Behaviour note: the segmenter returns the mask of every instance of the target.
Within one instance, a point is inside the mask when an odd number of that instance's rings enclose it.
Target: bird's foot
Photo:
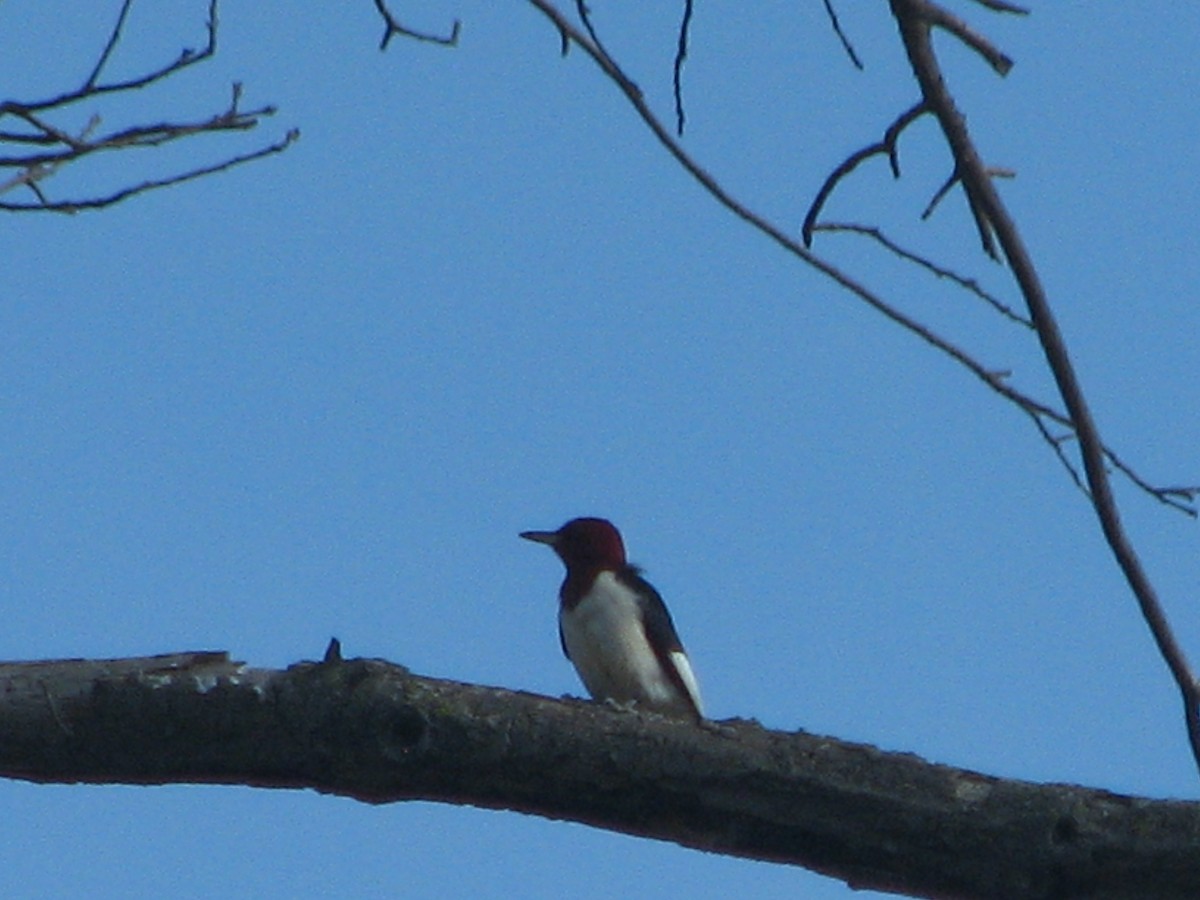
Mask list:
[[[618,701],[611,698],[606,698],[603,702],[606,706],[616,711],[627,713],[631,713],[640,711],[636,700]]]
[[[735,738],[737,734],[736,728],[711,720],[702,718],[698,720],[699,728],[725,738]]]

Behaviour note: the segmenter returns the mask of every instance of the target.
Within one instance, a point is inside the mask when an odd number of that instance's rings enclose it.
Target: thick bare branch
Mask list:
[[[1155,590],[1121,522],[1105,464],[1107,454],[1039,276],[1017,228],[994,187],[992,177],[971,140],[966,123],[949,92],[929,38],[929,23],[941,23],[947,13],[930,0],[890,0],[909,59],[925,100],[939,122],[955,160],[956,171],[970,199],[971,209],[986,218],[986,228],[994,233],[1028,306],[1046,361],[1054,377],[1077,439],[1088,491],[1101,528],[1113,554],[1139,604],[1161,654],[1179,688],[1184,706],[1186,731],[1195,761],[1200,768],[1200,686],[1181,646],[1176,639]]]
[[[1193,898],[1200,895],[1200,804],[1124,797],[1093,789],[1001,779],[806,733],[773,732],[741,719],[706,726],[574,701],[420,677],[381,661],[357,660],[297,664],[283,671],[251,668],[206,651],[137,659],[0,664],[0,775],[31,781],[145,784],[204,783],[311,789],[376,803],[419,799],[520,811],[673,842],[713,852],[806,866],[857,887],[906,892],[912,896],[974,898]]]

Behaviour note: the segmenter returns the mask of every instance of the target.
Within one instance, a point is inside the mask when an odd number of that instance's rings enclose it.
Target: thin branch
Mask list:
[[[916,104],[896,118],[887,128],[881,141],[860,149],[849,156],[831,172],[818,191],[804,219],[801,230],[804,247],[810,247],[817,220],[824,205],[840,181],[854,171],[861,163],[874,156],[883,154],[887,155],[894,179],[900,176],[897,146],[898,138],[905,128],[928,111],[923,101]]]
[[[957,168],[937,190],[919,217],[923,220],[930,218],[942,201],[955,185],[962,183],[969,211],[975,223],[982,250],[993,260],[1000,260],[993,233],[987,217],[973,193],[972,187],[968,182],[963,184]]]
[[[1184,707],[1186,731],[1195,762],[1200,768],[1200,687],[1183,650],[1175,636],[1148,575],[1122,525],[1105,463],[1108,454],[1101,438],[1041,281],[1017,228],[999,196],[967,130],[966,123],[949,92],[929,38],[929,23],[942,21],[947,13],[930,0],[890,0],[909,59],[926,101],[937,118],[956,161],[956,169],[973,203],[986,218],[988,228],[994,232],[1029,308],[1045,358],[1055,380],[1078,441],[1089,495],[1103,534],[1136,599],[1159,650],[1178,687]]]
[[[929,219],[940,203],[960,180],[956,170],[946,180],[934,193],[924,210],[921,212],[920,217],[923,221]],[[995,252],[989,252],[989,256],[995,257]]]
[[[864,67],[852,44],[843,30],[836,12],[833,7],[832,0],[824,0],[824,7],[833,29],[854,66],[861,71]]]
[[[83,135],[78,139],[48,123],[26,110],[13,110],[12,115],[23,120],[41,133],[42,143],[51,144],[60,143],[66,145],[69,151],[76,151],[85,147]],[[0,157],[0,165],[22,165],[30,161],[35,163],[41,161],[36,157],[28,157],[24,156],[13,158]],[[92,121],[97,121],[95,116]]]
[[[42,204],[48,203],[47,197],[37,184],[39,180],[49,178],[68,162],[77,157],[73,154],[65,158],[33,163],[24,165],[21,171],[4,182],[0,182],[0,195],[13,188],[22,185],[29,188]],[[73,145],[85,143],[88,135],[100,124],[99,116],[94,115],[81,130],[78,138],[66,136],[67,142]]]
[[[101,208],[148,190],[177,184],[277,153],[293,143],[299,132],[291,131],[284,138],[265,147],[163,178],[149,179],[103,196],[54,201],[40,185],[66,165],[101,152],[156,147],[198,134],[250,130],[276,111],[272,105],[244,111],[239,108],[241,87],[235,83],[229,108],[201,120],[169,121],[128,126],[97,137],[92,134],[102,120],[98,113],[91,116],[88,126],[76,137],[52,122],[52,115],[70,105],[116,93],[135,91],[164,80],[190,66],[214,57],[219,25],[217,0],[209,0],[207,10],[207,41],[200,51],[184,48],[174,61],[125,80],[104,82],[103,77],[124,34],[134,0],[124,0],[93,68],[81,86],[48,98],[29,101],[10,99],[0,103],[0,116],[17,120],[24,128],[0,132],[0,143],[26,150],[36,147],[39,151],[0,156],[0,166],[19,170],[0,185],[0,194],[24,185],[33,193],[37,203],[1,203],[0,210],[74,212],[82,209]]]
[[[1111,464],[1140,488],[1163,504],[1185,513],[1193,518],[1197,518],[1198,514],[1196,502],[1200,495],[1200,486],[1178,486],[1156,487],[1147,483],[1111,449],[1104,447],[1104,455]]]
[[[987,303],[1003,316],[1029,329],[1034,329],[1033,322],[1018,313],[994,295],[984,289],[976,279],[961,275],[947,268],[940,266],[929,259],[904,248],[887,237],[879,228],[853,223],[823,223],[814,227],[813,231],[832,232],[848,232],[860,234],[871,238],[899,257],[914,263],[940,278],[951,280]]]
[[[208,40],[204,48],[198,52],[188,48],[183,49],[175,60],[146,73],[126,80],[104,84],[90,84],[90,77],[80,88],[38,101],[28,102],[5,101],[0,103],[0,117],[20,110],[33,111],[62,108],[85,99],[90,99],[106,94],[136,90],[169,77],[187,68],[210,59],[216,50],[218,0],[210,0],[207,26],[208,30]],[[104,52],[109,52],[119,37],[119,29],[124,25],[121,17],[110,36]],[[97,74],[101,65],[92,74]]]
[[[1012,69],[1013,61],[990,42],[971,28],[966,22],[935,3],[926,3],[924,20],[952,34],[984,58],[999,75],[1004,76]]]
[[[124,0],[116,22],[110,33],[108,41],[91,73],[84,84],[84,90],[93,90],[102,71],[108,62],[121,36],[129,12],[134,0]],[[210,23],[216,11],[210,7]]]
[[[36,178],[30,177],[26,184],[43,205],[49,202],[46,196],[36,183]],[[0,187],[0,192],[2,192],[4,188]]]
[[[0,167],[23,168],[44,165],[56,165],[80,159],[99,152],[128,149],[134,147],[155,147],[198,134],[248,130],[256,128],[262,118],[274,115],[276,110],[272,105],[243,112],[230,110],[196,122],[167,122],[129,127],[91,140],[64,137],[62,142],[69,145],[63,149],[49,152],[10,157],[0,157]],[[92,123],[98,123],[99,119],[95,117]]]
[[[989,41],[974,30],[964,21],[936,3],[920,0],[921,15],[911,24],[924,32],[924,40],[928,42],[930,27],[937,26],[950,33],[981,55],[998,74],[1004,77],[1011,69],[1014,62]],[[983,250],[990,258],[999,259],[998,254],[988,215],[980,206],[981,202],[972,183],[967,181],[963,185],[970,211],[975,222]],[[950,178],[937,193],[923,214],[923,218],[931,214],[936,205],[955,182],[959,181],[959,174],[956,170]],[[1017,9],[1004,9],[1015,13]]]
[[[565,17],[550,0],[527,0],[531,5],[542,13],[557,30],[565,48],[573,44],[579,47],[623,93],[635,111],[663,147],[717,202],[789,253],[815,268],[892,321],[953,359],[995,392],[1028,413],[1034,413],[1070,429],[1073,422],[1064,414],[1010,386],[1001,375],[983,365],[966,352],[886,301],[846,273],[796,241],[779,228],[738,201],[723,188],[716,179],[687,153],[650,109],[639,89],[624,73],[613,59],[596,46]],[[908,119],[926,111],[924,104],[918,104],[894,122],[889,131],[897,133],[907,124]]]
[[[956,169],[934,194],[920,216],[923,221],[929,219],[952,188],[962,181]],[[990,227],[984,222],[979,221],[979,212],[972,207],[972,214],[976,215],[977,223],[984,249],[993,259],[998,258],[995,251],[995,246],[992,240]],[[990,176],[1004,178],[1015,178],[1015,172],[1010,169],[994,167],[989,167],[986,171]]]
[[[435,43],[444,46],[456,46],[461,32],[461,22],[457,18],[453,21],[450,33],[444,36],[431,33],[418,31],[405,26],[396,19],[387,6],[385,0],[374,0],[375,6],[384,22],[384,33],[381,39],[379,47],[381,51],[386,50],[392,38],[399,36],[423,42]]]
[[[682,94],[682,71],[688,52],[688,46],[691,20],[693,15],[693,0],[684,0],[684,11],[678,35],[677,50],[673,67],[673,92],[676,116],[676,132],[679,136],[683,135],[685,124],[685,118]]]
[[[1057,437],[1051,434],[1042,417],[1032,412],[1027,410],[1035,425],[1047,443],[1051,447],[1061,464],[1068,473],[1074,484],[1090,503],[1091,495],[1076,466],[1066,454],[1062,447],[1066,441],[1075,436],[1073,432]]]
[[[1005,2],[1005,0],[973,0],[978,4],[993,11],[1010,13],[1020,15],[1028,15],[1031,10],[1011,3]]]
[[[32,134],[7,131],[0,131],[0,144],[29,145],[36,145],[43,146],[57,143],[58,139],[46,133],[36,133]]]
[[[592,43],[598,52],[611,61],[612,57],[608,53],[593,25],[590,16],[590,9],[587,5],[586,0],[574,0],[578,17],[583,24]]]
[[[211,165],[190,170],[167,178],[150,180],[117,191],[106,196],[76,200],[49,202],[39,193],[41,202],[37,204],[17,204],[0,202],[0,210],[13,212],[50,211],[73,214],[83,210],[98,209],[113,205],[132,196],[156,189],[176,185],[219,172],[284,151],[300,137],[299,129],[291,129],[281,140],[248,153],[231,157]]]
[[[588,53],[594,53],[607,63],[606,70],[611,76],[617,79],[623,91],[629,94],[636,94],[639,98],[643,96],[640,87],[629,77],[625,73],[608,51],[598,34],[591,20],[591,12],[585,0],[575,0],[576,11],[588,34],[591,49]],[[560,33],[563,37],[564,57],[568,46],[567,33],[560,29]],[[564,17],[563,22],[567,23]]]

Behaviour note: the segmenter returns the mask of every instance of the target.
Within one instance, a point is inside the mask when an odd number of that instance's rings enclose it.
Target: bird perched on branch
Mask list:
[[[599,518],[576,518],[554,531],[525,531],[520,537],[551,546],[566,567],[566,577],[560,589],[559,627],[561,644],[592,698],[680,717],[703,718],[699,687],[669,613],[659,594],[627,560],[621,535],[609,521]]]

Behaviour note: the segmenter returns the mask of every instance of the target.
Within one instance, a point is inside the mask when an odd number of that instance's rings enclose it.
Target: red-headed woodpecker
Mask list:
[[[526,531],[519,535],[523,538],[551,546],[566,566],[567,574],[560,591],[559,629],[561,645],[592,697],[671,715],[701,718],[703,714],[698,685],[669,613],[660,595],[640,574],[640,570],[627,562],[622,538],[613,524],[601,518],[576,518],[555,531]]]

